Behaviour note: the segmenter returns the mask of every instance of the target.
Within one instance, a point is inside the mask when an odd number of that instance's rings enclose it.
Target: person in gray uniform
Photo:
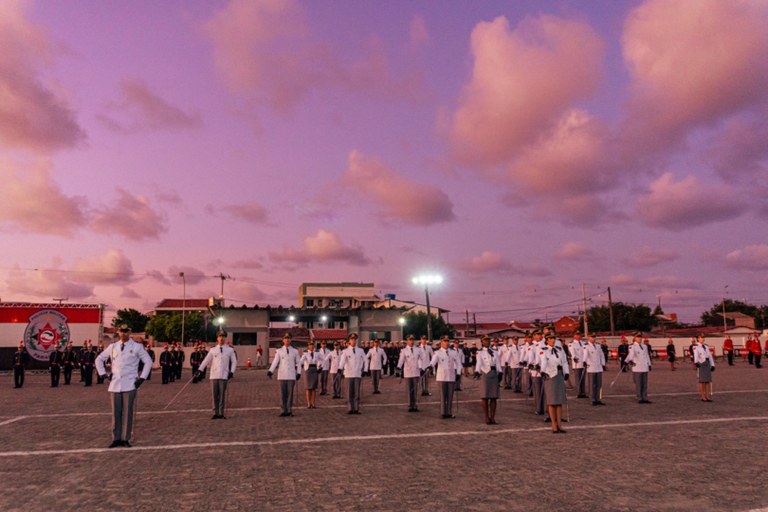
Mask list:
[[[486,424],[496,424],[495,416],[497,407],[497,401],[499,397],[499,387],[503,374],[501,364],[499,360],[499,355],[489,347],[490,343],[490,337],[484,336],[481,341],[483,347],[476,353],[475,379],[481,379],[481,398]]]
[[[226,333],[220,330],[217,334],[217,346],[211,349],[203,360],[193,378],[193,382],[198,382],[204,378],[206,369],[210,364],[209,379],[212,385],[213,401],[213,414],[212,419],[226,419],[225,414],[226,394],[228,381],[233,377],[236,369],[237,362],[234,349],[230,346],[225,344]]]
[[[546,337],[546,346],[541,351],[539,358],[540,369],[545,389],[545,395],[552,427],[552,433],[567,433],[562,427],[563,406],[567,401],[565,386],[565,382],[569,377],[569,370],[567,357],[564,348],[555,346],[556,336],[550,332]]]
[[[280,417],[288,417],[293,416],[292,409],[294,389],[296,382],[301,376],[301,363],[299,354],[297,350],[291,346],[292,337],[290,333],[285,333],[282,339],[283,347],[277,350],[272,363],[267,373],[268,378],[272,378],[273,373],[277,370],[277,375],[281,393],[281,412]]]
[[[111,381],[108,390],[112,396],[112,406],[113,422],[112,426],[113,438],[110,448],[121,447],[131,447],[130,441],[132,436],[137,390],[146,379],[151,368],[151,359],[142,345],[130,338],[131,330],[125,323],[118,327],[118,341],[111,344],[95,359],[97,373],[101,376],[105,376]],[[140,360],[144,362],[142,373],[138,375],[138,368]],[[105,365],[107,361],[111,362],[110,373],[107,373]]]

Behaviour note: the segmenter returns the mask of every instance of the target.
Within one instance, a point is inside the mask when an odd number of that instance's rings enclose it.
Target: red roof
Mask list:
[[[205,310],[209,305],[208,299],[164,299],[154,308],[157,310],[162,309],[181,310],[182,308],[187,309],[194,309]]]
[[[316,340],[334,340],[345,339],[347,336],[347,329],[311,329],[310,332],[311,337]]]

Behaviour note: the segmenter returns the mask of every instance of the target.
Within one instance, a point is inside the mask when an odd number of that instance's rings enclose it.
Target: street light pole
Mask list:
[[[427,318],[427,334],[430,347],[433,342],[431,310],[429,292],[429,284],[438,284],[442,283],[443,279],[440,275],[420,275],[412,279],[413,284],[423,284],[426,298]]]
[[[182,278],[183,284],[183,290],[182,313],[182,327],[181,342],[183,348],[185,339],[185,321],[186,299],[186,289],[185,272],[179,272],[179,276]]]

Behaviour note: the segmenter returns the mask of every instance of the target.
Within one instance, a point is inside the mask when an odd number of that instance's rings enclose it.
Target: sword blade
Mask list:
[[[182,388],[172,399],[164,408],[163,410],[167,410],[168,408],[178,397],[187,387],[192,381],[194,377],[192,378],[190,378],[190,379]]]

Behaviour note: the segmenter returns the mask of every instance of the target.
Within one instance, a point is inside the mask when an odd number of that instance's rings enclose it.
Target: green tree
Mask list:
[[[423,312],[415,312],[404,315],[405,321],[403,328],[403,332],[404,336],[412,335],[417,338],[427,335],[427,314]],[[433,315],[432,324],[433,339],[438,339],[442,336],[447,335],[452,337],[454,333],[453,329],[448,325],[442,317]]]
[[[615,302],[613,306],[614,325],[616,330],[634,330],[649,331],[655,324],[655,320],[649,307],[642,304],[625,304],[621,302]],[[588,320],[590,331],[610,331],[610,308],[606,305],[589,307],[588,316]]]
[[[182,316],[181,312],[173,312],[153,316],[149,321],[146,327],[146,332],[159,342],[181,341],[182,333]],[[202,312],[186,312],[184,320],[184,334],[185,340],[196,339],[206,339],[206,332],[205,319]]]
[[[133,332],[145,332],[145,329],[150,317],[132,308],[120,309],[116,312],[116,315],[112,322],[112,326],[116,327],[122,324],[127,324]]]
[[[755,305],[742,301],[725,299],[725,312],[738,312],[754,317],[756,328],[760,329],[764,329],[768,318],[768,306],[764,305],[759,307]],[[723,308],[723,302],[722,301],[713,305],[711,309],[701,314],[701,322],[706,325],[723,326],[723,320],[722,316]]]

